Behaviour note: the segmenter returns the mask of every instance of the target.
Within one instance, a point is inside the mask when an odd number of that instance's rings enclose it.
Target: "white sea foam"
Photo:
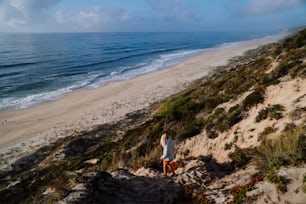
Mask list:
[[[241,44],[242,43],[250,42],[254,41],[265,40],[263,41],[273,40],[271,41],[275,40],[279,40],[282,39],[287,36],[291,34],[292,33],[287,32],[283,32],[278,34],[272,35],[270,35],[258,38],[254,38],[249,40],[235,41],[236,42],[223,43],[215,47],[219,48],[228,47],[229,47]]]
[[[108,76],[103,78],[97,83],[102,84],[112,81],[125,80],[127,80],[140,75],[156,71],[157,70],[175,65],[188,58],[192,57],[201,53],[208,49],[198,49],[196,50],[179,51],[167,54],[163,54],[161,55],[157,58],[150,61],[145,62],[136,64],[132,66],[122,67],[121,67],[119,72],[113,72]]]
[[[192,57],[210,49],[231,46],[245,42],[245,41],[220,44],[210,48],[206,49],[171,51],[177,47],[198,47],[194,43],[198,42],[204,46],[207,45],[206,41],[186,41],[186,46],[180,41],[175,40],[168,43],[161,38],[161,44],[156,44],[148,38],[148,43],[133,45],[131,49],[129,43],[118,44],[115,37],[114,44],[107,43],[106,46],[110,50],[105,49],[101,54],[95,52],[93,58],[86,58],[92,54],[85,51],[74,55],[75,53],[64,53],[64,57],[60,57],[55,53],[44,54],[42,58],[50,57],[50,62],[55,62],[52,66],[56,66],[50,70],[56,72],[53,73],[37,75],[29,77],[29,88],[21,89],[22,90],[14,93],[14,83],[11,87],[4,85],[8,90],[12,89],[12,93],[4,92],[5,96],[0,96],[0,109],[25,108],[44,101],[53,100],[65,94],[81,88],[97,88],[111,81],[126,80],[144,74],[175,65],[188,58]],[[47,82],[41,87],[31,89],[31,86],[35,86],[35,83],[30,83],[33,78],[40,76],[39,82]],[[90,47],[98,50],[102,48],[94,42],[89,41],[89,43],[95,43]],[[139,58],[139,63],[122,65],[122,63],[129,63]],[[212,37],[212,44],[216,43],[220,40],[217,36],[216,41]],[[30,65],[29,76],[35,70]],[[43,61],[39,63],[44,66],[51,66]],[[59,82],[55,85],[59,88],[55,90],[53,80]],[[60,86],[60,83],[69,83],[66,87]],[[20,67],[16,66],[12,71],[19,71]],[[22,71],[19,75],[22,84],[23,82]],[[74,57],[80,57],[79,61],[74,61]],[[283,33],[278,37],[281,38],[288,33]],[[106,53],[108,61],[103,61]],[[29,59],[21,56],[21,64],[24,59]],[[81,59],[81,56],[85,57],[84,63]],[[32,91],[31,96],[26,94]],[[73,47],[74,43],[69,45]],[[85,74],[88,69],[89,73]],[[267,38],[276,36],[268,36]],[[165,53],[159,55],[157,53]],[[11,63],[8,59],[7,63]],[[19,83],[16,87],[19,88]]]
[[[1,99],[0,100],[0,110],[10,109],[14,108],[15,109],[22,109],[27,108],[42,102],[47,101],[55,100],[65,94],[73,91],[87,86],[90,85],[96,76],[92,75],[92,76],[88,77],[88,79],[84,80],[77,84],[72,85],[67,87],[58,89],[53,91],[45,92],[31,95],[23,97],[12,97]]]
[[[117,68],[117,71],[113,71],[106,76],[96,71],[91,73],[88,73],[87,77],[80,82],[76,84],[63,88],[52,91],[35,94],[23,97],[12,97],[8,98],[0,99],[0,110],[9,109],[22,109],[27,108],[42,102],[49,101],[57,99],[63,95],[71,92],[77,89],[87,87],[92,88],[96,88],[106,83],[113,81],[123,80],[127,80],[140,75],[152,72],[167,67],[172,66],[186,59],[196,55],[206,50],[207,49],[199,49],[195,50],[179,51],[175,52],[161,55],[157,58],[150,61],[138,63],[134,65],[130,66],[122,67]]]
[[[160,69],[172,66],[181,62],[186,59],[197,55],[201,53],[210,49],[220,48],[224,47],[233,46],[247,41],[240,41],[238,42],[234,42],[226,43],[216,46],[212,48],[191,50],[185,50],[173,52],[172,53],[162,54],[157,58],[138,63],[134,65],[122,67],[118,67],[107,75],[98,71],[93,72],[88,74],[85,79],[83,79],[76,84],[63,88],[58,89],[53,91],[40,93],[18,98],[14,97],[0,99],[0,110],[13,108],[20,109],[26,108],[34,105],[41,102],[46,101],[55,100],[65,94],[84,87],[95,88],[99,87],[104,84],[113,81],[123,80],[127,80],[140,75],[148,73],[153,72]],[[267,36],[260,39],[275,38],[282,38],[289,33],[282,34],[271,36]]]

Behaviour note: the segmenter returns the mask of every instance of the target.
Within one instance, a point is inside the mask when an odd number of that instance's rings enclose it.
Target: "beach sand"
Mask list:
[[[13,110],[0,113],[0,169],[8,165],[18,158],[30,153],[43,146],[55,141],[59,138],[74,135],[86,130],[87,131],[97,125],[122,119],[125,115],[134,111],[142,109],[150,105],[182,90],[191,83],[206,76],[220,66],[226,65],[229,59],[241,55],[246,51],[268,43],[277,41],[281,37],[271,37],[243,42],[222,47],[208,50],[199,55],[184,61],[170,68],[159,70],[155,72],[139,76],[126,81],[113,82],[96,89],[81,90],[70,93],[54,101],[43,103],[30,108],[19,110]]]

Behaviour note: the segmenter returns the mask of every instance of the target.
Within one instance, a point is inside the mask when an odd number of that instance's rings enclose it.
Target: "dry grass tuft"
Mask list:
[[[265,167],[265,169],[278,169],[282,165],[290,164],[295,165],[302,161],[306,159],[305,156],[306,145],[304,139],[305,141],[305,128],[301,127],[296,127],[296,128],[288,130],[284,132],[276,139],[268,139],[264,140],[257,150],[259,161],[260,166]]]

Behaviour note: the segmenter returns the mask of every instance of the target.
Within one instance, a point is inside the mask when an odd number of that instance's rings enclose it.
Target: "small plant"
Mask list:
[[[304,108],[297,107],[295,110],[290,113],[290,115],[293,121],[294,120],[298,120],[302,118],[303,114],[304,111],[306,111],[302,109]]]
[[[261,169],[272,170],[277,169],[283,165],[294,165],[299,164],[299,162],[305,161],[306,149],[306,143],[304,134],[306,130],[298,127],[294,129],[283,133],[276,139],[271,140],[266,138],[257,149],[257,155],[259,159],[257,160],[259,163]]]
[[[267,135],[268,135],[276,131],[276,129],[272,127],[266,127],[263,132],[262,132],[259,134],[258,141],[264,141],[266,139]]]
[[[185,197],[192,197],[193,189],[191,185],[184,185],[184,189]]]
[[[267,177],[268,181],[272,183],[275,183],[278,190],[282,192],[283,193],[285,193],[287,190],[287,186],[288,180],[286,179],[282,176],[277,175],[273,172],[272,172],[267,175]]]
[[[218,137],[218,133],[214,130],[210,129],[206,129],[206,132],[209,139],[214,139]]]
[[[186,150],[185,150],[183,154],[184,156],[188,156],[190,152],[190,150],[188,149]]]
[[[195,204],[209,204],[211,203],[206,194],[204,193],[206,192],[195,192],[193,196],[192,197],[192,203]]]
[[[209,204],[211,203],[206,194],[204,193],[206,192],[200,192],[196,190],[196,185],[185,185],[184,188],[185,198],[193,200],[192,201],[192,203],[197,204]]]
[[[231,193],[234,199],[227,204],[239,204],[243,202],[243,201],[246,197],[246,193],[255,189],[254,185],[260,181],[264,180],[262,176],[257,176],[250,181],[250,182],[245,185],[242,186],[240,185],[235,186],[231,189]]]
[[[286,132],[294,130],[296,127],[297,129],[297,127],[295,123],[287,123],[284,129],[284,131],[288,131]]]
[[[251,159],[251,155],[250,157],[247,153],[248,151],[247,149],[243,149],[237,148],[235,152],[229,154],[229,156],[232,160],[232,165],[236,168],[242,168],[246,166],[249,162]]]
[[[219,108],[215,110],[213,114],[208,117],[205,121],[206,126],[205,128],[209,136],[209,138],[213,138],[214,134],[209,134],[214,132],[215,131],[223,132],[227,130],[237,123],[241,121],[243,119],[242,112],[242,111],[239,105],[236,105],[229,109],[227,113],[223,108]]]
[[[51,190],[52,188],[55,192],[55,198],[53,199],[60,199],[71,187],[75,185],[75,179],[77,175],[75,172],[63,171],[63,175],[56,178],[52,181],[51,186]]]
[[[262,83],[266,86],[278,84],[280,82],[278,78],[273,75],[275,74],[268,74],[264,76],[262,80]]]
[[[305,172],[303,179],[304,186],[303,187],[303,192],[306,193],[306,174]]]
[[[273,71],[276,75],[279,78],[284,76],[288,74],[289,70],[294,66],[291,65],[293,64],[289,62],[287,58],[286,60],[285,60],[276,67]]]
[[[229,142],[231,143],[226,143],[224,146],[224,150],[230,150],[232,148],[233,142]]]
[[[194,119],[195,120],[192,120],[186,121],[182,123],[181,127],[177,133],[177,139],[181,141],[187,138],[194,136],[198,134],[202,131],[203,127],[204,126],[202,121]]]
[[[264,100],[264,95],[263,91],[259,90],[261,89],[257,89],[254,91],[245,98],[243,102],[243,107],[246,111],[247,110],[256,105],[263,102]]]
[[[184,116],[184,112],[182,109],[183,106],[191,99],[185,96],[181,96],[179,97],[175,98],[168,101],[163,104],[160,108],[158,115],[160,115],[171,120],[179,120]]]
[[[240,107],[238,104],[236,105],[231,107],[228,111],[230,113],[231,113],[238,110]]]
[[[280,119],[283,117],[282,112],[283,110],[284,112],[284,106],[280,105],[281,104],[278,104],[274,105],[270,105],[266,108],[260,111],[256,117],[256,122],[259,122],[268,118],[273,119],[279,120]]]

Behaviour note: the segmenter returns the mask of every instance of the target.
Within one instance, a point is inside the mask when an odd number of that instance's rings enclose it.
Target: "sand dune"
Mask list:
[[[96,89],[84,90],[77,91],[66,95],[58,100],[37,105],[33,107],[21,110],[13,110],[0,113],[0,152],[1,162],[0,167],[4,167],[11,163],[17,158],[29,153],[40,147],[56,140],[61,137],[71,136],[84,130],[89,130],[96,125],[118,120],[126,114],[136,110],[143,109],[153,103],[161,100],[184,89],[187,85],[196,80],[204,77],[215,70],[219,66],[225,65],[231,58],[242,55],[245,51],[256,48],[261,45],[278,40],[280,37],[272,37],[248,41],[206,51],[199,55],[189,59],[173,67],[161,70],[134,78],[130,80],[126,81],[113,82]]]

